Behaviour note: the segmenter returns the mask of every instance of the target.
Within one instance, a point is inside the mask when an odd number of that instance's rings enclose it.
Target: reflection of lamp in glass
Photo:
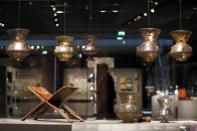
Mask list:
[[[14,59],[18,60],[22,60],[27,56],[30,54],[30,50],[31,50],[27,45],[25,41],[26,37],[29,32],[29,30],[28,29],[24,29],[19,28],[15,29],[9,29],[7,32],[9,36],[10,37],[12,42],[7,46],[6,47],[6,51],[9,56]]]
[[[158,47],[156,42],[157,38],[159,35],[161,31],[160,29],[154,28],[142,28],[138,30],[140,31],[144,41],[140,46],[138,46],[136,51],[138,56],[142,57],[144,61],[148,62],[152,62],[156,59],[160,52],[160,51],[159,47]]]
[[[87,55],[88,56],[92,56],[96,54],[97,52],[95,46],[96,36],[87,36],[86,39],[86,44],[82,49],[83,53]]]
[[[57,42],[58,40],[59,45],[55,47],[54,53],[55,55],[59,60],[60,61],[68,61],[74,54],[74,50],[72,46],[70,44],[73,39],[73,37],[67,36],[60,36],[56,37]]]
[[[170,33],[173,38],[176,42],[176,44],[171,47],[170,55],[176,60],[179,61],[187,61],[187,60],[192,54],[192,49],[187,43],[192,33],[191,31],[183,30],[182,29],[182,13],[181,6],[182,2],[183,1],[179,0],[179,9],[180,9],[179,13],[180,17],[179,16],[180,22],[179,27],[180,25],[180,30],[173,31]]]
[[[191,31],[183,30],[175,30],[177,31],[173,31],[172,30],[171,35],[176,42],[176,44],[171,47],[170,55],[176,60],[179,61],[187,61],[187,60],[192,54],[192,49],[187,43],[192,33]]]

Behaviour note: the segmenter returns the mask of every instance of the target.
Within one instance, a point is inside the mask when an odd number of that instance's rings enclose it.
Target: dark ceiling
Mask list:
[[[126,38],[135,38],[140,36],[137,29],[143,27],[147,27],[147,17],[145,16],[136,21],[133,20],[140,15],[142,16],[144,12],[147,12],[147,0],[92,0],[92,24],[90,30],[90,22],[89,18],[90,14],[90,0],[66,0],[67,5],[66,8],[65,20],[66,34],[70,34],[76,37],[80,37],[90,33],[102,38],[115,38],[118,30],[126,30]],[[30,37],[48,38],[50,39],[59,34],[63,34],[64,30],[63,26],[64,20],[64,14],[56,14],[60,25],[56,28],[53,15],[54,13],[51,6],[55,6],[57,11],[63,11],[63,7],[64,0],[21,0],[21,8],[20,27],[29,28],[30,30]],[[150,0],[150,9],[155,8],[155,13],[151,13],[151,27],[156,27],[161,29],[162,31],[160,38],[170,38],[169,33],[170,31],[175,30],[179,28],[179,0]],[[6,30],[10,28],[14,28],[18,27],[18,8],[19,2],[16,0],[0,0],[0,22],[5,24],[5,26],[0,28],[0,37],[3,38],[6,36]],[[191,39],[196,41],[197,37],[197,4],[196,0],[182,0],[182,18],[183,28],[190,30],[194,33],[193,34]],[[102,13],[101,10],[105,10],[107,12]],[[117,10],[119,12],[112,12]]]

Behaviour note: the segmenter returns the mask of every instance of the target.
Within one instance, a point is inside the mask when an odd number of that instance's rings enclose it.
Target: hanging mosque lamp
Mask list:
[[[7,45],[5,49],[6,49],[6,53],[12,58],[20,61],[21,60],[22,60],[27,56],[30,54],[30,50],[31,50],[28,46],[25,41],[27,36],[29,32],[29,30],[27,29],[18,28],[16,29],[9,29],[7,32],[11,40],[11,43],[8,45]]]
[[[138,56],[139,56],[146,62],[151,62],[155,61],[155,60],[158,56],[160,52],[160,50],[157,44],[157,38],[159,35],[161,31],[160,29],[154,28],[142,28],[138,30],[140,31],[143,38],[143,43],[139,46],[137,47],[136,51]]]
[[[55,47],[54,53],[55,55],[59,60],[60,61],[68,61],[74,54],[74,50],[72,46],[71,47],[71,43],[73,39],[73,37],[69,36],[60,36],[56,37],[56,39],[59,45]]]
[[[90,36],[85,37],[86,43],[84,47],[83,45],[82,51],[85,55],[90,56],[90,57],[95,55],[96,53],[97,55],[97,51],[95,47],[96,37],[97,36],[88,35]]]

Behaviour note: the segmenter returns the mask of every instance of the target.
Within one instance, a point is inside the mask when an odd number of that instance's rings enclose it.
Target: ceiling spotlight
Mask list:
[[[115,13],[120,12],[118,10],[114,10],[111,12]]]
[[[123,40],[123,37],[118,37],[115,39],[119,40]]]
[[[54,7],[51,9],[54,11],[56,11],[56,8]]]
[[[31,49],[34,49],[34,46],[31,46]]]
[[[85,45],[83,45],[82,48],[85,48]]]
[[[138,20],[141,19],[141,16],[138,16],[137,18]]]
[[[37,49],[40,49],[40,46],[36,46]]]
[[[187,15],[186,19],[190,19],[189,15],[188,17]]]
[[[2,23],[0,23],[0,26],[2,26]]]
[[[58,11],[56,11],[56,13],[61,14],[65,12],[60,10]]]
[[[51,8],[55,8],[55,6],[54,5],[50,5]]]
[[[153,3],[156,5],[156,7],[159,3],[157,1]]]
[[[137,18],[135,18],[134,21],[137,21]]]
[[[44,49],[44,46],[41,46],[41,49]]]
[[[153,7],[150,11],[151,13],[155,13],[155,9]]]
[[[55,23],[57,24],[54,26],[59,27],[59,23]]]
[[[126,42],[127,41],[122,41],[123,46]]]
[[[112,4],[115,6],[116,6],[120,5],[117,3]]]
[[[56,17],[57,15],[57,13],[53,13],[55,14],[52,16]]]
[[[57,22],[58,20],[58,18],[54,18],[54,21]]]
[[[101,13],[105,13],[107,11],[105,10],[100,10]]]
[[[142,14],[145,16],[147,16],[147,13]]]

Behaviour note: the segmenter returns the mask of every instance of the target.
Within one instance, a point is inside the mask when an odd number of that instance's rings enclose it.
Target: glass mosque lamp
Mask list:
[[[160,52],[160,50],[158,46],[157,45],[156,40],[157,42],[157,37],[158,37],[161,31],[160,29],[154,28],[142,28],[138,30],[140,31],[143,38],[143,43],[139,46],[137,47],[136,51],[137,55],[141,57],[145,62],[151,62],[155,61],[155,60],[158,56]]]
[[[55,55],[59,60],[60,61],[68,61],[74,54],[74,50],[72,46],[71,47],[71,43],[73,39],[73,37],[69,36],[59,36],[57,37],[56,38],[56,39],[59,44],[59,45],[55,47],[54,53]]]
[[[27,29],[18,28],[16,29],[11,29],[7,30],[7,32],[11,40],[11,43],[8,45],[7,45],[5,49],[6,49],[6,53],[12,58],[20,61],[21,60],[22,60],[27,56],[30,54],[30,50],[31,50],[28,46],[25,41],[27,36],[29,32],[29,30]]]
[[[192,49],[187,43],[192,33],[191,31],[183,30],[175,30],[177,31],[173,31],[170,33],[174,40],[175,40],[176,44],[171,47],[171,50],[169,54],[170,54],[172,58],[173,58],[177,61],[187,61],[187,60],[192,54]]]
[[[82,51],[85,55],[89,56],[92,56],[96,54],[97,52],[96,47],[95,49],[96,36],[87,36],[86,38],[85,36],[86,44],[82,49]]]

